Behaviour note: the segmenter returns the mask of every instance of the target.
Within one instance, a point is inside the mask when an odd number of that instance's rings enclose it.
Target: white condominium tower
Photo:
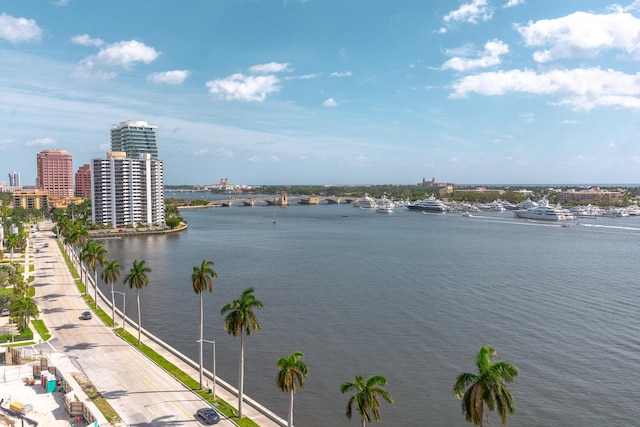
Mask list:
[[[134,158],[128,156],[123,152],[108,152],[105,159],[91,159],[91,180],[92,222],[114,228],[122,227],[153,226],[164,226],[165,220],[163,164],[161,160],[153,159],[151,154],[142,154]]]
[[[14,171],[15,172],[11,172],[8,174],[9,180],[9,185],[10,187],[21,188],[20,179],[20,175],[19,173]]]
[[[111,126],[111,152],[125,152],[128,158],[136,158],[141,154],[150,154],[152,159],[158,159],[157,126],[153,126],[143,121],[131,121],[121,122]]]

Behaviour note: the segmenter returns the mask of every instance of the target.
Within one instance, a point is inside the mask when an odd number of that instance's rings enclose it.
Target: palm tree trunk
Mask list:
[[[94,299],[95,309],[99,308],[98,307],[97,294],[97,269],[98,268],[94,269]]]
[[[289,416],[288,427],[293,427],[293,400],[294,394],[293,390],[290,390],[289,406]]]
[[[200,329],[199,352],[199,380],[200,390],[203,386],[203,301],[202,292],[200,292]]]
[[[243,338],[243,334],[241,331],[240,338],[240,359],[239,370],[238,405],[238,418],[242,418],[242,409],[243,393],[244,371],[244,355]]]
[[[116,326],[115,325],[115,303],[114,298],[113,283],[111,283],[111,293],[112,319],[112,327]]]
[[[140,345],[141,337],[141,318],[140,307],[139,294],[139,290],[136,290],[137,298],[138,321],[138,345]]]

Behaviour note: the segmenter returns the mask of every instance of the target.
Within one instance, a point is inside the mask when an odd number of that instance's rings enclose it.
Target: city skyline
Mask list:
[[[36,185],[36,153],[48,149],[62,149],[74,155],[74,170],[110,150],[110,126],[133,119],[157,126],[159,151],[167,185],[216,183],[223,176],[238,184],[415,184],[424,177],[464,184],[638,183],[640,88],[640,1],[454,0],[427,2],[412,0],[372,4],[364,0],[344,2],[311,0],[190,2],[184,6],[165,0],[143,2],[58,0],[48,2],[0,0],[0,51],[4,71],[0,77],[0,171],[20,173],[22,186]]]

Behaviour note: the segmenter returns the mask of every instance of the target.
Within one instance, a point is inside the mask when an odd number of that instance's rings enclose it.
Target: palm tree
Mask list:
[[[281,391],[289,393],[288,427],[293,427],[293,399],[298,383],[302,389],[305,385],[305,380],[308,374],[308,369],[306,365],[302,360],[305,355],[301,352],[297,351],[284,358],[280,358],[277,363],[279,371],[277,377],[277,385]]]
[[[16,297],[20,298],[28,296],[30,287],[28,283],[24,279],[23,275],[19,272],[17,268],[16,268],[10,277],[13,284],[13,293]]]
[[[458,374],[453,385],[453,391],[457,398],[461,399],[461,409],[467,421],[479,426],[483,426],[484,403],[490,411],[496,409],[501,418],[502,425],[506,425],[506,418],[507,412],[512,415],[515,411],[514,397],[505,382],[512,382],[519,372],[517,368],[509,362],[503,361],[491,362],[496,356],[496,352],[492,347],[482,346],[477,354],[476,361],[479,374],[465,373]],[[486,416],[488,422],[488,412]]]
[[[144,260],[139,261],[134,259],[133,266],[124,279],[124,283],[130,285],[128,286],[132,289],[136,288],[138,318],[138,345],[140,344],[141,330],[141,320],[140,309],[139,290],[141,289],[149,284],[149,278],[147,274],[151,272],[151,269],[146,266]]]
[[[69,248],[74,254],[76,258],[79,258],[77,253],[75,251],[74,247],[79,247],[85,243],[88,239],[88,232],[86,228],[79,222],[74,222],[69,225],[67,229],[66,234],[64,234],[65,242],[68,243]],[[81,259],[77,259],[80,265],[81,271],[82,269]],[[70,256],[70,253],[67,254]]]
[[[361,375],[355,375],[355,381],[349,381],[342,384],[340,389],[343,394],[354,389],[356,392],[349,400],[347,404],[346,417],[351,420],[353,406],[355,405],[356,410],[360,415],[362,419],[361,426],[364,427],[367,422],[371,422],[370,410],[377,422],[381,420],[379,409],[380,409],[380,396],[389,403],[393,403],[392,397],[383,387],[387,385],[387,379],[383,376],[373,376],[365,380]]]
[[[107,261],[103,270],[101,276],[104,282],[111,285],[111,295],[112,317],[112,326],[115,326],[115,309],[114,292],[113,285],[118,279],[121,275],[123,266],[118,263],[120,262],[116,259],[111,261]],[[124,324],[123,327],[124,330]]]
[[[17,318],[17,322],[19,331],[22,332],[26,329],[31,318],[37,318],[39,314],[38,307],[31,297],[25,296],[12,298],[9,309],[12,316]]]
[[[14,249],[18,248],[20,244],[20,239],[18,234],[9,234],[6,238],[6,247],[11,250],[10,251],[10,262],[14,261],[13,260],[13,257]]]
[[[238,400],[238,418],[242,418],[243,383],[244,377],[244,357],[243,334],[250,335],[252,331],[259,332],[259,324],[254,312],[253,308],[262,308],[262,303],[253,296],[254,288],[246,288],[239,299],[234,300],[222,307],[221,311],[221,315],[228,313],[224,321],[225,330],[230,334],[234,336],[240,336],[240,350]]]
[[[93,240],[88,240],[82,250],[80,257],[85,263],[88,269],[94,272],[94,304],[97,309],[97,270],[98,264],[103,267],[107,260],[108,251],[99,243]],[[86,292],[86,287],[85,288],[85,294]]]
[[[193,267],[192,284],[194,292],[200,296],[200,314],[199,365],[199,386],[202,390],[203,374],[203,300],[202,293],[208,289],[211,293],[213,290],[213,278],[218,278],[216,271],[211,268],[215,262],[203,260],[201,265],[199,268],[195,266]]]

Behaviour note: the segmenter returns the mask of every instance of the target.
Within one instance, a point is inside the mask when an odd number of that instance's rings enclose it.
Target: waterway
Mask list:
[[[467,219],[460,214],[430,215],[399,209],[389,216],[344,205],[292,206],[275,208],[266,206],[196,209],[181,211],[189,224],[188,231],[174,235],[140,237],[103,241],[111,259],[118,258],[128,271],[134,259],[144,259],[151,270],[149,286],[141,291],[142,326],[197,361],[198,299],[191,286],[191,271],[205,259],[215,262],[214,292],[205,294],[205,339],[216,341],[217,374],[232,384],[237,384],[239,339],[225,333],[220,308],[251,286],[265,307],[257,312],[261,330],[245,339],[245,392],[286,419],[288,396],[276,387],[277,359],[298,350],[304,353],[309,372],[305,388],[295,394],[295,422],[298,427],[354,426],[358,422],[344,417],[348,395],[341,395],[339,385],[357,375],[385,375],[394,404],[382,403],[382,426],[467,426],[459,403],[450,390],[457,372],[476,372],[474,358],[481,345],[494,346],[500,359],[511,361],[521,372],[511,386],[516,402],[516,414],[507,418],[509,426],[631,426],[640,423],[639,393],[640,375],[640,290],[636,265],[640,255],[640,217],[583,219],[582,224],[564,228],[555,223],[538,223],[515,218],[510,212],[481,214]],[[136,318],[135,292],[127,289],[127,315]],[[205,367],[211,370],[211,346],[205,346]],[[500,419],[492,413],[491,425],[499,425]]]

